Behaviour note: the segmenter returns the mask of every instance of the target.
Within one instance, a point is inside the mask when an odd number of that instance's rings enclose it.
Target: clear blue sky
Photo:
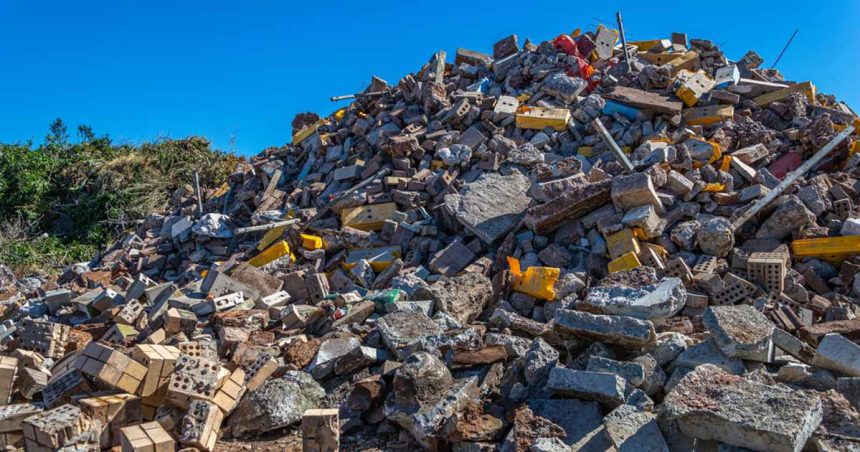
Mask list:
[[[296,112],[313,111],[326,115],[337,107],[327,97],[362,90],[374,73],[394,84],[405,73],[416,71],[439,48],[447,51],[451,60],[457,46],[490,52],[494,41],[511,33],[539,42],[579,27],[592,30],[602,20],[614,26],[614,11],[621,10],[629,40],[667,38],[674,30],[715,41],[735,60],[750,48],[758,51],[770,65],[796,26],[801,31],[778,67],[792,80],[814,80],[822,91],[836,94],[856,110],[860,108],[860,60],[857,56],[860,45],[860,1],[798,1],[760,2],[745,1],[685,2],[438,1],[432,2],[376,1],[372,2],[216,1],[87,1],[0,0],[0,142],[41,141],[52,118],[61,117],[72,127],[83,122],[119,141],[136,142],[161,136],[205,135],[220,147],[249,155],[289,141],[291,120]]]

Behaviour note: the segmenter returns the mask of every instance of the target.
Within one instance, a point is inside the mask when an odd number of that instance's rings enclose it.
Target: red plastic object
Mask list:
[[[575,41],[569,35],[563,34],[553,39],[552,43],[555,48],[561,50],[570,55],[581,58],[581,55]]]
[[[777,179],[782,179],[790,172],[798,168],[802,163],[802,158],[800,154],[796,152],[788,152],[771,164],[769,170]]]

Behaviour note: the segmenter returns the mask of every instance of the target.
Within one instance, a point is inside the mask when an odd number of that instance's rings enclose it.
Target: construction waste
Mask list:
[[[443,51],[392,86],[378,78],[328,118],[309,113],[296,116],[292,144],[267,150],[239,167],[219,190],[201,190],[190,184],[173,195],[173,210],[151,214],[123,239],[89,262],[68,267],[56,280],[3,275],[0,377],[0,444],[32,450],[215,450],[234,440],[295,435],[305,451],[366,450],[541,451],[860,450],[860,151],[857,116],[835,97],[818,93],[810,81],[787,81],[752,51],[733,62],[711,41],[674,34],[668,39],[622,43],[618,31],[602,27],[593,32],[564,34],[538,45],[512,35],[494,44],[492,55],[459,48],[451,64]]]

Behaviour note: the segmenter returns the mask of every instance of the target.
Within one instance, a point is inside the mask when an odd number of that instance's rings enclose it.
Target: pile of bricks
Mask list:
[[[421,448],[431,450],[675,450],[748,448],[755,450],[847,450],[860,448],[860,161],[857,114],[833,96],[818,93],[812,82],[788,80],[753,51],[732,60],[713,42],[674,32],[670,38],[627,42],[620,31],[602,26],[536,43],[511,35],[494,44],[490,54],[459,48],[452,57],[437,51],[419,70],[391,84],[375,76],[363,92],[334,98],[350,102],[325,118],[307,112],[294,118],[292,141],[246,161],[217,189],[181,186],[168,210],[151,214],[91,262],[71,266],[37,289],[30,281],[4,305],[0,337],[0,445],[37,450],[217,450],[220,442],[276,433],[309,451]]]

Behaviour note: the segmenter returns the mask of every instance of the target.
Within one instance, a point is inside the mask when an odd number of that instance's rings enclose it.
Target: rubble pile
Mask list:
[[[843,450],[860,448],[860,230],[857,116],[832,96],[818,94],[812,82],[788,82],[752,51],[733,62],[713,42],[676,33],[669,39],[620,43],[619,32],[601,26],[594,32],[568,34],[537,44],[510,36],[494,44],[492,55],[459,48],[451,64],[443,51],[392,86],[377,78],[348,105],[325,119],[309,112],[295,117],[293,144],[267,150],[239,168],[219,190],[185,187],[174,193],[172,210],[150,215],[131,233],[91,261],[68,267],[56,281],[3,275],[0,375],[0,444],[32,450],[214,450],[218,441],[300,433],[304,450],[425,448],[461,451],[684,450],[722,447],[757,450]]]

